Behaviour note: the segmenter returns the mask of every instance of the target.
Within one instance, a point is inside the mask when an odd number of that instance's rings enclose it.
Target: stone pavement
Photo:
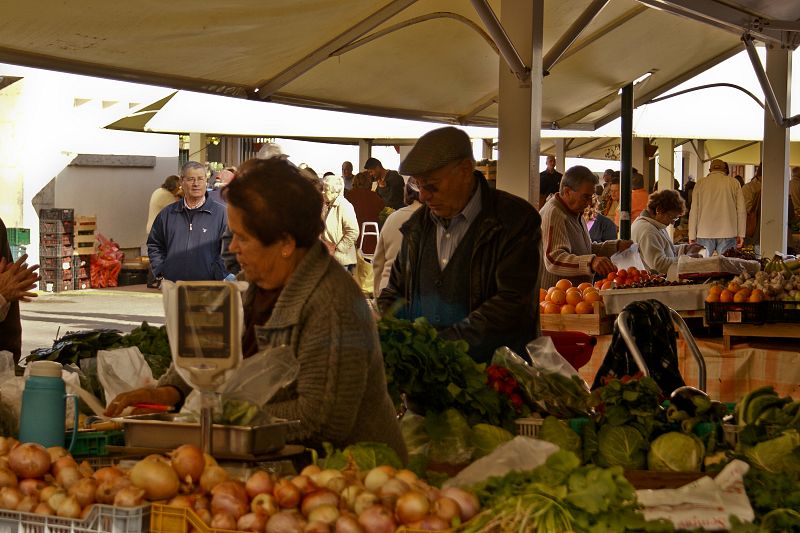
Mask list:
[[[51,293],[41,292],[31,303],[21,303],[21,313],[23,333],[23,356],[36,348],[51,346],[56,338],[70,331],[104,328],[116,329],[126,333],[138,326],[144,321],[154,325],[164,324],[164,315],[160,290],[147,289],[143,284],[126,287],[69,291],[61,293]]]

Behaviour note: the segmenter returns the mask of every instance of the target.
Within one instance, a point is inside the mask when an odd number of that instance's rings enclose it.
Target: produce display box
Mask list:
[[[74,241],[72,234],[50,233],[40,233],[40,246],[49,246],[66,245],[72,245]]]
[[[91,288],[90,278],[86,277],[84,278],[79,278],[74,280],[73,284],[75,290],[82,290]]]
[[[26,246],[22,245],[13,245],[13,243],[10,247],[11,255],[14,261],[18,260],[23,254],[27,253]]]
[[[74,213],[74,209],[70,208],[50,208],[48,209],[39,209],[39,215],[40,221],[73,221],[75,218]]]
[[[767,314],[766,321],[772,323],[800,323],[800,301],[770,301],[766,304],[768,309]]]
[[[599,302],[594,302],[594,314],[540,314],[541,330],[560,331],[576,331],[596,336],[611,333],[613,326],[613,320],[611,316],[607,315],[604,306]]]
[[[158,504],[152,504],[151,510],[150,533],[189,533],[191,530],[199,533],[226,533],[230,530],[215,529],[205,524],[192,509],[181,508]]]
[[[39,262],[41,270],[51,270],[58,269],[67,270],[73,267],[73,256],[65,256],[61,257],[57,256],[55,257],[41,257]]]
[[[40,268],[40,275],[43,280],[53,281],[56,280],[72,280],[73,276],[72,269],[70,268],[65,269],[63,268],[55,268],[51,269],[45,268]]]
[[[717,302],[711,303],[705,302],[705,319],[707,324],[762,324],[766,322],[769,314],[769,304],[773,302],[757,302],[727,303]]]
[[[73,234],[74,226],[74,222],[70,220],[40,220],[40,234]]]
[[[38,283],[39,290],[47,292],[52,292],[56,293],[74,290],[74,283],[72,279],[64,280],[50,280],[42,278]]]
[[[76,234],[80,235],[91,234],[95,233],[97,221],[96,216],[77,216],[75,219],[75,224]]]
[[[30,244],[30,229],[26,228],[16,228],[10,227],[6,228],[7,232],[7,237],[10,245],[15,246],[26,245]]]
[[[49,257],[62,258],[68,256],[72,256],[74,251],[72,246],[68,244],[58,244],[50,245],[40,244],[40,257]]]
[[[110,431],[79,431],[72,449],[71,454],[76,457],[84,457],[89,456],[96,457],[100,457],[108,455],[107,446],[120,446],[125,444],[124,434],[122,430],[112,430]],[[71,432],[66,434],[65,439],[65,446],[68,446],[72,436]]]
[[[63,518],[4,510],[0,510],[0,532],[17,533],[145,533],[150,531],[151,506],[147,505],[131,508],[123,508],[106,505],[95,504],[87,517],[83,520]]]
[[[691,285],[620,289],[600,290],[607,313],[612,314],[619,314],[629,303],[650,299],[655,299],[677,311],[704,310],[705,299],[710,285],[704,284]]]

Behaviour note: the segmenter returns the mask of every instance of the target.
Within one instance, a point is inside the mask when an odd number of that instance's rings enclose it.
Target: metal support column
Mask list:
[[[760,231],[762,255],[770,256],[776,252],[786,253],[788,220],[787,219],[789,167],[789,129],[782,124],[776,124],[771,111],[765,110],[764,117],[764,133]],[[766,74],[773,89],[780,114],[785,116],[790,110],[792,50],[767,47]]]
[[[631,222],[630,218],[631,206],[631,183],[630,185],[632,162],[632,124],[634,104],[633,99],[633,82],[622,88],[621,101],[621,131],[620,170],[620,239],[630,239],[631,231]]]
[[[673,189],[674,169],[674,139],[657,139],[659,157],[658,172],[657,190],[661,191]]]

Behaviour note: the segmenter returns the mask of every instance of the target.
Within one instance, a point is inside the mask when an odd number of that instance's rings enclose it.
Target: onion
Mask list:
[[[260,513],[255,513],[251,512],[243,515],[237,520],[236,529],[240,531],[249,531],[257,533],[261,533],[264,531],[268,517]]]
[[[311,481],[309,477],[301,475],[291,477],[290,482],[293,484],[299,489],[302,494],[308,494],[316,489],[315,485]]]
[[[355,505],[356,498],[365,490],[357,484],[347,485],[343,490],[340,495],[342,500],[346,506],[349,510],[353,510]]]
[[[36,507],[33,512],[39,515],[51,516],[55,514],[54,510],[50,507],[48,503],[44,502],[40,502]]]
[[[65,518],[79,518],[81,514],[82,509],[76,497],[74,496],[67,496],[61,503],[56,510],[57,516]]]
[[[225,513],[213,514],[210,524],[211,528],[218,529],[231,530],[235,530],[237,525],[236,519],[229,515]]]
[[[379,498],[374,494],[368,491],[364,491],[357,496],[355,500],[354,506],[354,510],[357,515],[361,515],[365,510],[371,507],[380,503]]]
[[[205,465],[205,459],[202,450],[194,444],[184,444],[171,453],[172,467],[178,475],[179,479],[190,484],[195,483],[200,481]]]
[[[175,496],[178,492],[180,483],[177,475],[168,462],[164,457],[157,455],[151,455],[136,463],[130,473],[130,479],[135,486],[144,490],[148,500],[153,501],[169,499]]]
[[[339,511],[335,505],[326,504],[314,508],[308,515],[309,522],[322,522],[329,525],[333,524],[338,519],[340,515]]]
[[[56,446],[45,448],[50,458],[50,462],[53,463],[62,457],[69,456],[69,453],[64,447]]]
[[[47,502],[54,493],[58,492],[63,492],[63,490],[53,485],[46,485],[39,493],[39,502]]]
[[[24,478],[36,478],[44,476],[50,469],[50,457],[45,448],[39,444],[33,443],[24,443],[11,450],[8,455],[9,463],[9,468],[18,476]]]
[[[206,525],[210,525],[212,520],[212,516],[210,512],[207,508],[203,508],[199,509],[196,509],[195,512],[197,515]]]
[[[292,483],[286,479],[278,480],[278,484],[274,487],[274,495],[280,507],[286,509],[296,507],[300,501],[301,494],[299,489]]]
[[[44,481],[37,479],[24,479],[19,482],[19,488],[23,495],[27,496],[31,496],[35,497],[38,501],[39,494],[47,485]]]
[[[443,519],[449,523],[453,523],[453,518],[459,517],[460,520],[460,508],[457,502],[451,498],[444,496],[434,501],[432,510],[435,515]]]
[[[200,479],[200,483],[201,489],[205,492],[210,492],[218,484],[228,480],[228,474],[223,468],[216,465],[207,465]]]
[[[247,495],[243,483],[236,481],[226,481],[215,486],[212,492],[211,509],[212,515],[227,514],[231,516],[234,520],[238,520],[241,516],[247,513],[249,509]]]
[[[203,457],[204,455],[204,460],[205,468],[207,468],[211,466],[218,466],[216,459],[212,456],[204,452]]]
[[[201,509],[205,509],[210,510],[210,502],[209,498],[204,494],[200,493],[195,495],[194,494],[195,501],[193,506],[196,511]]]
[[[64,488],[69,489],[73,484],[83,478],[79,471],[77,467],[65,467],[61,469],[56,477],[56,483]]]
[[[265,494],[272,493],[275,483],[273,478],[267,471],[259,470],[252,474],[246,481],[245,487],[248,497],[253,498],[260,494]]]
[[[300,475],[308,476],[310,478],[317,484],[317,479],[314,479],[317,475],[321,473],[320,467],[314,464],[310,464],[301,470]]]
[[[16,487],[18,482],[16,474],[9,469],[0,467],[0,487]]]
[[[33,512],[39,503],[38,498],[28,495],[24,496],[15,509],[20,512],[24,512],[28,513]]]
[[[118,468],[114,466],[104,467],[99,469],[94,472],[93,476],[98,482],[100,484],[107,481],[112,481],[117,478],[124,476],[124,473]]]
[[[304,533],[331,533],[330,525],[324,522],[318,521],[311,521],[306,525],[304,529]]]
[[[17,488],[11,487],[0,488],[0,509],[16,510],[24,496]]]
[[[380,489],[391,477],[384,469],[374,468],[368,472],[364,480],[364,485],[366,489],[377,493]]]
[[[294,510],[284,510],[270,517],[266,526],[265,533],[303,533],[306,523],[301,514]]]
[[[392,478],[385,483],[380,489],[378,494],[382,501],[388,508],[393,509],[397,500],[404,494],[410,491],[409,485],[397,478]]]
[[[97,502],[103,504],[113,504],[116,496],[119,491],[124,488],[132,487],[132,482],[126,477],[120,477],[106,481],[105,481],[98,486],[95,496]]]
[[[69,495],[75,496],[82,508],[95,503],[97,487],[97,482],[92,478],[83,478],[72,485],[68,490]]]
[[[410,525],[411,528],[427,531],[445,531],[450,529],[450,524],[439,516],[430,515]]]
[[[87,460],[85,460],[79,464],[78,469],[82,476],[86,478],[93,477],[94,472],[93,468]]]
[[[450,498],[456,501],[460,509],[460,517],[462,522],[465,522],[477,514],[480,508],[479,501],[475,495],[462,489],[455,487],[449,487],[441,491],[441,496]]]
[[[78,465],[77,463],[71,456],[67,455],[58,459],[51,464],[50,470],[53,476],[57,476],[63,468],[71,467],[77,469]]]
[[[134,486],[130,486],[119,489],[114,498],[113,505],[116,507],[137,507],[143,504],[143,502],[146,492],[145,490]]]
[[[364,530],[358,522],[357,518],[350,515],[342,515],[337,520],[335,524],[334,533],[364,533]]]
[[[252,512],[262,513],[268,516],[271,516],[279,512],[280,508],[275,498],[270,494],[259,494],[251,501],[250,508]]]
[[[396,528],[396,524],[390,512],[382,506],[378,505],[374,505],[363,512],[359,514],[358,521],[361,526],[365,529],[366,533],[394,533]]]
[[[425,495],[417,491],[410,490],[398,498],[395,509],[395,513],[397,520],[403,524],[408,524],[419,521],[426,517],[430,509],[430,503]]]
[[[19,444],[19,441],[11,437],[4,437],[0,436],[0,455],[6,456],[13,448]]]
[[[167,504],[172,507],[185,508],[190,509],[194,509],[194,497],[186,495],[178,495],[171,499]]]
[[[341,471],[333,469],[326,469],[317,474],[313,480],[319,487],[323,488],[328,487],[329,483],[335,480],[340,479],[345,479]]]
[[[61,504],[67,497],[67,493],[63,489],[59,489],[50,496],[47,501],[48,505],[56,512]]]
[[[418,476],[413,472],[407,469],[397,470],[395,477],[405,482],[410,486],[414,486],[419,480]]]
[[[339,497],[334,493],[326,489],[320,489],[305,496],[302,501],[301,510],[302,514],[311,520],[309,517],[312,511],[319,507],[327,505],[330,506],[337,507],[339,502]]]

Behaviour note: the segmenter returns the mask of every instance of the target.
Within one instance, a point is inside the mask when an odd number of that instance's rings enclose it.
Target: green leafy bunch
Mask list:
[[[597,423],[615,426],[628,425],[638,430],[647,441],[655,431],[663,429],[664,421],[664,410],[661,405],[661,391],[654,379],[647,377],[636,379],[611,380],[605,385],[592,392],[600,405],[597,409],[600,415]]]

